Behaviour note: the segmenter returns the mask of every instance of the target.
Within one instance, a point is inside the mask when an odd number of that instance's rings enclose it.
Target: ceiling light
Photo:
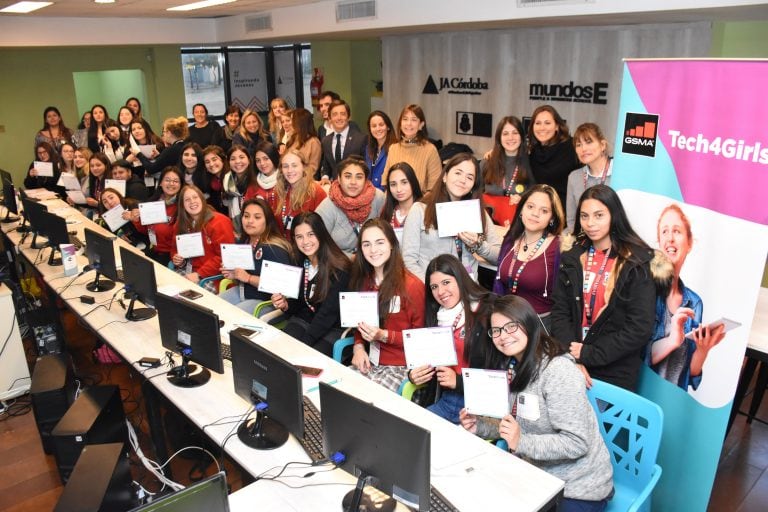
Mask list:
[[[7,7],[0,9],[0,12],[7,13],[28,13],[48,6],[54,3],[52,2],[28,1],[21,1]]]
[[[237,0],[205,0],[192,3],[169,8],[166,10],[171,11],[187,11],[199,9],[224,4],[231,3]]]
[[[94,0],[96,4],[97,3],[102,4],[114,3],[116,1],[114,0]]]

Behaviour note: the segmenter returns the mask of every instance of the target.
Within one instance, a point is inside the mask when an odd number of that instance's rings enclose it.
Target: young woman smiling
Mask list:
[[[424,113],[420,106],[413,104],[405,106],[398,119],[399,141],[389,147],[384,174],[386,182],[390,167],[395,163],[406,162],[411,165],[415,172],[422,190],[426,194],[438,185],[442,166],[436,147],[428,139],[428,135]]]
[[[356,252],[358,236],[362,223],[371,218],[378,217],[385,200],[384,193],[380,190],[375,188],[368,178],[369,170],[361,157],[351,156],[339,163],[338,170],[338,179],[331,183],[328,197],[321,202],[316,211],[322,218],[333,239],[342,250],[352,258]]]
[[[51,145],[57,152],[62,146],[62,144],[72,142],[73,136],[72,132],[65,124],[57,107],[49,106],[44,110],[43,117],[43,127],[37,133],[35,137],[35,146],[41,142],[45,142]]]
[[[256,146],[255,150],[254,159],[258,172],[256,176],[256,195],[264,199],[274,212],[277,208],[277,181],[279,173],[279,154],[276,146],[269,142],[263,141]]]
[[[608,499],[613,489],[613,474],[610,456],[602,438],[594,412],[587,398],[584,380],[573,360],[541,327],[537,315],[525,300],[514,296],[506,296],[493,301],[489,333],[493,344],[487,352],[484,368],[507,371],[509,375],[509,397],[510,413],[500,420],[482,416],[474,416],[462,410],[460,415],[462,427],[484,439],[504,439],[512,452],[565,482],[564,499],[559,509],[571,512],[600,512],[606,509]]]
[[[282,129],[281,119],[284,114],[288,110],[288,106],[286,102],[283,98],[277,97],[270,100],[270,109],[268,117],[268,127],[273,143],[278,144],[280,140]]]
[[[201,147],[206,147],[209,145],[221,145],[224,137],[221,127],[217,122],[209,119],[209,113],[207,108],[203,103],[198,103],[193,106],[193,111],[194,125],[189,128],[189,134],[186,138],[186,142],[195,142]]]
[[[580,364],[590,387],[592,376],[629,390],[635,389],[645,348],[654,329],[656,289],[651,269],[662,269],[665,258],[660,253],[652,264],[654,253],[632,229],[618,195],[607,185],[594,185],[582,194],[577,209],[580,223],[575,239],[569,236],[563,243],[560,267],[554,292],[552,312],[552,335],[567,347]]]
[[[334,342],[341,336],[339,312],[339,292],[347,290],[349,278],[350,261],[331,238],[320,216],[313,212],[301,213],[294,219],[293,232],[294,253],[302,258],[303,274],[298,299],[287,300],[282,294],[272,295],[272,302],[275,308],[287,313],[291,317],[283,331],[328,356],[332,354]]]
[[[608,143],[599,126],[593,123],[584,123],[577,128],[573,136],[573,142],[579,161],[584,164],[582,168],[574,170],[569,174],[567,182],[566,215],[567,225],[572,232],[576,227],[576,205],[583,192],[589,187],[599,184],[609,185],[612,172],[612,158],[608,153]]]
[[[423,196],[419,183],[411,166],[403,161],[392,166],[389,173],[384,207],[382,209],[381,218],[389,222],[395,231],[398,241],[402,242],[404,223],[412,206],[416,201],[421,201]]]
[[[219,213],[228,214],[227,208],[224,204],[222,195],[223,187],[223,178],[230,172],[228,159],[224,151],[218,146],[212,145],[205,148],[202,153],[203,161],[207,175],[206,180],[206,188],[203,189],[207,196],[208,203]]]
[[[379,110],[375,110],[369,114],[367,123],[368,129],[368,139],[364,155],[366,165],[371,171],[371,181],[376,188],[384,190],[386,183],[382,181],[385,169],[387,165],[389,147],[393,144],[397,142],[397,136],[392,122],[386,113]]]
[[[438,254],[451,254],[458,258],[476,281],[478,261],[474,256],[475,252],[489,261],[497,261],[501,240],[489,217],[482,207],[479,213],[483,228],[483,233],[462,232],[455,236],[441,238],[438,233],[437,204],[445,202],[479,199],[481,194],[481,183],[478,177],[478,163],[470,153],[459,153],[446,162],[442,176],[432,193],[426,196],[425,203],[420,202],[413,205],[405,222],[403,237],[403,255],[407,268],[419,278],[423,278],[428,262]]]
[[[277,183],[277,206],[275,210],[278,223],[285,236],[290,240],[294,218],[302,212],[313,212],[327,196],[324,190],[308,171],[306,162],[298,151],[292,150],[282,155]]]
[[[526,151],[523,146],[523,130],[521,121],[517,117],[509,116],[503,118],[497,126],[494,138],[495,142],[487,160],[481,161],[481,170],[485,187],[483,198],[487,206],[493,209],[492,218],[496,224],[506,226],[513,222],[515,213],[522,194],[534,183]]]
[[[240,219],[242,210],[242,205],[246,200],[256,196],[255,172],[251,155],[243,145],[233,145],[228,154],[230,172],[224,175],[222,186],[223,201],[228,209],[228,213],[237,233],[241,233]]]
[[[359,323],[355,331],[352,364],[358,371],[373,381],[396,392],[407,374],[407,370],[404,352],[402,330],[424,327],[424,311],[425,287],[419,279],[406,269],[400,253],[398,241],[390,224],[382,219],[370,219],[362,226],[357,248],[358,257],[354,260],[350,289],[362,292],[378,292],[379,325],[370,325],[364,322]],[[370,351],[366,352],[365,342],[370,344]]]
[[[106,134],[106,128],[105,124],[109,117],[106,108],[102,105],[96,104],[91,109],[90,124],[88,128],[88,147],[94,154],[101,152],[102,141]]]
[[[184,177],[184,185],[194,185],[205,191],[207,188],[207,174],[202,153],[202,148],[197,144],[193,142],[184,145],[182,149],[182,153],[179,161],[177,165]]]
[[[250,110],[246,110],[242,115],[239,129],[234,134],[232,138],[232,146],[237,145],[245,147],[249,155],[253,156],[256,145],[260,142],[265,141],[269,141],[270,137],[264,128],[261,118],[257,112]]]
[[[137,204],[135,200],[126,198],[115,189],[111,188],[106,188],[102,193],[100,200],[99,209],[100,218],[95,222],[106,229],[111,231],[118,237],[141,250],[146,250],[149,246],[149,241],[147,235],[138,230],[132,222],[128,222],[114,230],[109,227],[102,217],[105,212],[121,205],[124,209],[121,217],[125,220],[131,221],[133,216],[132,210],[137,208]]]
[[[291,134],[286,143],[286,151],[295,150],[301,154],[304,161],[307,162],[307,172],[314,176],[316,171],[320,166],[322,155],[322,149],[320,141],[317,137],[313,122],[312,114],[307,110],[302,108],[298,108],[290,111],[289,116],[292,129]]]
[[[43,188],[60,194],[63,193],[63,188],[57,185],[61,172],[60,168],[61,164],[61,160],[58,152],[48,142],[38,142],[35,147],[35,159],[29,166],[27,175],[24,181],[24,187],[29,189],[38,188]],[[36,161],[50,163],[52,164],[53,177],[43,176],[39,176],[35,164]]]
[[[94,153],[89,160],[89,194],[86,198],[86,202],[89,207],[95,209],[99,207],[101,195],[105,187],[105,179],[109,177],[112,165],[107,156],[103,153]]]
[[[171,260],[179,273],[183,275],[192,282],[197,283],[203,278],[219,274],[221,267],[221,244],[234,244],[234,232],[231,221],[225,216],[214,211],[206,202],[203,192],[193,185],[185,185],[179,195],[182,206],[179,210],[174,237],[172,241],[172,255]],[[199,233],[205,254],[195,257],[185,258],[178,253],[175,236]],[[211,281],[206,284],[206,288],[213,293],[218,293],[218,281]]]

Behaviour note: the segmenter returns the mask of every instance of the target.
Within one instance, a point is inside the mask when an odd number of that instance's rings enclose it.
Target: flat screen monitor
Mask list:
[[[256,449],[270,449],[278,447],[285,443],[290,432],[300,439],[304,434],[304,417],[302,399],[302,380],[301,371],[290,363],[260,346],[241,334],[231,331],[230,340],[235,393],[255,405],[257,411],[255,419],[243,422],[238,431],[238,436],[243,443]]]
[[[136,308],[134,304],[138,301],[148,306],[155,307],[156,282],[154,262],[125,247],[121,246],[120,251],[125,287],[125,293],[131,298],[126,314],[127,319],[133,321],[139,321],[151,318],[156,314],[156,310],[149,308]]]
[[[212,476],[178,491],[155,500],[148,504],[135,508],[130,512],[230,512],[225,472],[220,472]]]
[[[211,378],[209,369],[219,373],[224,372],[221,350],[219,317],[211,310],[180,298],[172,297],[158,293],[154,299],[158,314],[162,344],[166,349],[180,353],[182,357],[182,364],[168,372],[168,379],[172,384],[182,387],[195,387],[205,384]],[[202,368],[198,369],[195,365],[189,364],[190,361],[199,364]]]
[[[38,235],[45,237],[43,213],[47,212],[47,207],[39,202],[33,201],[26,196],[22,195],[21,199],[26,218],[30,224],[30,229],[33,233],[33,237],[31,247],[35,249],[41,249],[46,245],[38,245],[36,243]]]
[[[96,270],[96,275],[93,281],[85,286],[89,291],[96,292],[106,291],[113,289],[115,285],[114,281],[118,281],[114,249],[114,236],[110,237],[105,236],[91,229],[84,228],[85,240],[85,253],[88,259],[90,266]],[[107,279],[100,279],[103,274]]]
[[[394,500],[376,498],[380,493],[366,493],[363,487],[367,482],[386,494],[410,507],[420,511],[428,511],[430,496],[430,432],[424,429],[348,394],[330,385],[320,382],[320,391],[324,447],[326,454],[340,452],[346,457],[341,467],[358,478],[358,487],[345,496],[343,504],[345,510],[359,510],[361,505],[370,510],[393,510],[395,506]]]
[[[47,236],[48,240],[48,244],[51,248],[51,252],[49,257],[48,264],[53,266],[62,264],[61,257],[55,257],[56,253],[60,251],[60,244],[70,244],[69,234],[66,219],[46,211],[39,214],[43,225],[43,229]]]
[[[6,209],[6,214],[1,223],[6,223],[18,221],[18,217],[12,217],[18,215],[18,208],[16,200],[15,191],[11,175],[6,171],[0,169],[0,180],[2,181],[3,201],[3,205]]]

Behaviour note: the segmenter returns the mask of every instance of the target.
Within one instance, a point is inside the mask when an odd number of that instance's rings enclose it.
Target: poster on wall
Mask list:
[[[768,86],[768,61],[683,60],[627,60],[624,66],[618,118],[616,152],[612,185],[618,191],[634,228],[651,246],[663,252],[673,264],[673,283],[666,297],[657,297],[655,332],[647,347],[638,392],[661,406],[664,411],[664,429],[658,461],[664,472],[653,494],[654,510],[706,510],[749,334],[768,248],[768,203],[762,198],[768,188],[768,137],[760,121],[768,116],[768,104],[756,100]]]
[[[274,60],[275,90],[277,97],[283,97],[291,110],[296,107],[296,89],[294,59],[294,51],[292,50],[281,51],[277,50],[273,52]]]
[[[232,103],[240,107],[243,111],[247,109],[258,111],[265,111],[268,107],[268,96],[265,52],[229,52],[229,80],[232,97]]]

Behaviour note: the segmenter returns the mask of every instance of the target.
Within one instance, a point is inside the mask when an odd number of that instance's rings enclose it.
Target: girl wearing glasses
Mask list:
[[[562,509],[566,511],[604,511],[613,488],[612,466],[593,410],[587,399],[584,380],[573,359],[556,341],[545,333],[534,309],[522,298],[510,294],[496,300],[492,305],[489,335],[493,342],[485,357],[485,368],[509,371],[509,413],[500,420],[483,416],[470,415],[463,409],[460,416],[462,426],[470,432],[487,439],[503,438],[512,452],[565,482],[564,497]]]
[[[359,372],[373,381],[396,392],[407,375],[407,370],[403,346],[403,330],[424,327],[424,286],[418,278],[406,269],[399,248],[399,244],[392,226],[385,219],[373,218],[363,224],[357,245],[357,257],[354,261],[350,289],[365,292],[378,292],[379,323],[375,326],[360,321],[355,332],[352,364]],[[370,350],[366,352],[365,342],[370,343]]]
[[[425,327],[451,326],[458,364],[454,366],[436,366],[424,365],[410,370],[408,377],[415,385],[428,384],[423,396],[435,398],[434,403],[427,408],[442,418],[457,424],[459,423],[459,412],[464,407],[463,384],[460,368],[481,367],[484,360],[484,352],[487,348],[487,325],[490,312],[489,307],[494,295],[483,288],[472,280],[464,266],[456,257],[448,254],[442,254],[428,263],[426,274],[426,288]]]

